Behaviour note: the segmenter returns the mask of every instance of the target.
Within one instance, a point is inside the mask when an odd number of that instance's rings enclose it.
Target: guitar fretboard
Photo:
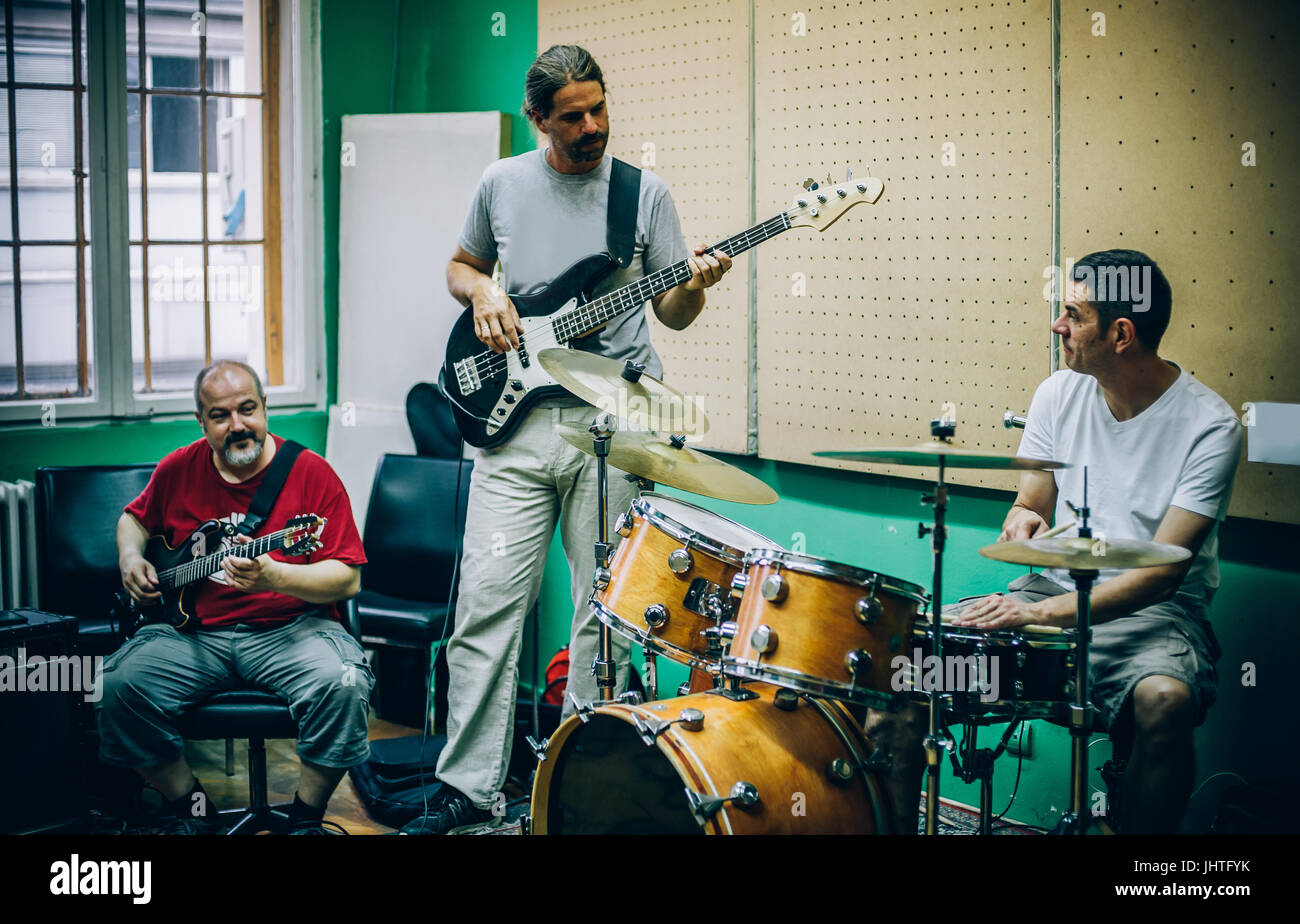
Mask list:
[[[564,343],[577,339],[623,312],[640,307],[647,301],[690,279],[692,274],[689,261],[683,260],[557,317],[552,322],[557,342]],[[784,212],[741,233],[728,238],[710,247],[709,252],[721,250],[733,258],[759,244],[789,229],[790,221]]]
[[[246,558],[254,558],[284,546],[283,540],[292,530],[285,529],[255,539],[250,543],[242,544],[193,559],[183,564],[158,572],[158,584],[165,588],[172,589],[189,584],[214,574],[219,570],[224,559],[231,556]]]

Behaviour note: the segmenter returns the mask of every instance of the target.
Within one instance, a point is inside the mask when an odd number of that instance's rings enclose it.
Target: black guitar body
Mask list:
[[[592,300],[592,290],[618,266],[615,260],[605,252],[579,259],[544,288],[530,295],[509,295],[526,330],[520,337],[520,349],[496,355],[477,338],[472,309],[465,309],[451,331],[440,380],[451,401],[457,425],[466,442],[478,448],[494,447],[508,440],[530,408],[543,399],[569,393],[555,382],[536,360],[536,352],[549,347],[571,346],[573,338],[565,338],[554,328],[554,317]]]
[[[118,592],[115,615],[128,630],[124,633],[128,638],[145,625],[162,621],[184,631],[193,631],[198,625],[195,602],[203,581],[197,580],[177,586],[169,586],[169,582],[160,579],[161,601],[153,605],[142,605],[129,596],[125,590]],[[144,556],[160,575],[166,570],[183,565],[220,549],[223,537],[230,536],[236,532],[235,527],[209,519],[196,529],[176,550],[168,546],[162,536],[151,537],[146,543]]]

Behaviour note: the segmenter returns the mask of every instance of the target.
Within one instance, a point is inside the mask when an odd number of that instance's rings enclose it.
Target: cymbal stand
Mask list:
[[[591,427],[597,464],[598,490],[598,538],[594,548],[595,566],[593,581],[594,586],[608,586],[611,576],[608,567],[612,550],[608,534],[608,457],[610,446],[616,427],[614,416],[606,411],[595,416]],[[616,682],[616,667],[613,655],[612,629],[601,619],[599,625],[599,651],[592,664],[591,673],[596,677],[601,701],[613,701]]]
[[[1091,638],[1090,617],[1090,593],[1099,570],[1072,570],[1068,571],[1075,584],[1077,600],[1076,619],[1077,641],[1075,692],[1074,702],[1069,705],[1069,729],[1071,736],[1071,772],[1069,809],[1059,820],[1053,833],[1085,835],[1091,818],[1088,802],[1087,746],[1092,730],[1093,708],[1089,698],[1089,650]],[[1080,523],[1079,537],[1093,538],[1088,522],[1090,513],[1087,497],[1087,466],[1084,466],[1084,502],[1081,508],[1071,507]],[[1104,537],[1094,540],[1093,555],[1104,556]]]
[[[933,524],[929,527],[924,523],[918,524],[918,537],[932,536],[933,561],[930,624],[932,635],[932,652],[942,672],[942,558],[946,540],[946,527],[944,523],[948,497],[944,482],[945,458],[940,456],[934,495],[923,497],[923,503],[932,503],[934,510]],[[939,790],[943,750],[951,750],[953,743],[942,720],[941,689],[928,690],[929,706],[928,732],[923,741],[926,757],[926,790],[925,835],[938,835]],[[955,424],[948,420],[931,420],[931,433],[936,440],[949,441],[955,432]]]

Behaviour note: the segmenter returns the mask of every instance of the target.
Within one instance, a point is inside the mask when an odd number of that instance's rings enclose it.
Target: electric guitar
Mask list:
[[[123,633],[129,638],[144,625],[157,622],[166,622],[179,629],[190,630],[197,628],[195,601],[200,588],[199,582],[221,570],[224,559],[231,556],[253,559],[275,549],[290,557],[305,555],[321,546],[320,534],[327,522],[325,518],[310,514],[290,518],[283,529],[226,549],[221,548],[223,538],[234,536],[238,530],[234,525],[213,519],[202,523],[176,550],[169,546],[162,536],[151,537],[146,544],[143,557],[156,569],[161,600],[154,604],[140,604],[124,590],[117,592],[111,615],[130,631]]]
[[[455,421],[466,442],[481,449],[506,442],[530,408],[541,399],[567,394],[532,356],[547,347],[569,346],[600,328],[622,312],[641,309],[647,301],[690,279],[692,272],[686,259],[596,299],[591,295],[595,287],[618,266],[609,253],[598,253],[577,261],[539,291],[528,295],[509,294],[525,331],[519,335],[519,349],[500,354],[487,349],[478,338],[471,306],[462,313],[451,331],[440,381],[452,404]],[[874,204],[883,193],[883,181],[870,177],[835,183],[828,178],[822,185],[808,179],[792,208],[712,246],[709,251],[721,250],[733,257],[792,228],[809,227],[822,232],[850,208],[863,202]]]

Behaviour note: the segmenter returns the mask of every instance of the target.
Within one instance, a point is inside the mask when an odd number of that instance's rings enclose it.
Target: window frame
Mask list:
[[[86,26],[83,39],[88,59],[85,103],[89,116],[90,285],[88,296],[94,346],[91,397],[45,398],[0,402],[0,425],[149,418],[165,420],[193,417],[193,398],[190,392],[134,394],[131,317],[126,68],[126,11],[124,2],[85,2]],[[326,391],[322,246],[323,225],[322,114],[319,35],[319,0],[270,0],[278,20],[276,49],[262,48],[264,58],[278,57],[280,75],[274,101],[279,113],[276,139],[263,138],[280,176],[279,260],[266,253],[265,290],[273,286],[271,263],[279,263],[281,356],[303,358],[296,385],[266,386],[268,403],[274,410],[325,410]],[[263,232],[269,242],[272,215],[267,211]]]

